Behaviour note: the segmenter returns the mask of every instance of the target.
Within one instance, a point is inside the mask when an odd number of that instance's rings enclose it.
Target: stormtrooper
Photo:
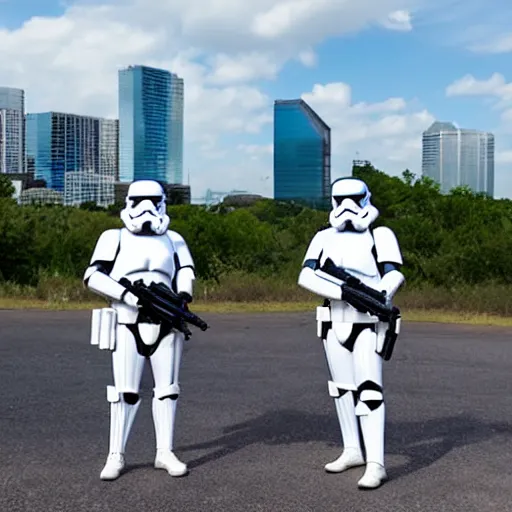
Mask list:
[[[316,233],[308,247],[298,281],[299,285],[324,298],[324,305],[317,308],[317,335],[322,339],[331,378],[328,382],[329,395],[333,397],[342,435],[343,451],[340,457],[324,466],[327,472],[339,473],[353,467],[367,465],[357,486],[362,489],[375,489],[387,480],[384,459],[385,409],[382,376],[383,347],[389,325],[370,313],[362,311],[344,300],[343,281],[323,271],[325,261],[330,261],[372,289],[381,292],[386,304],[390,307],[394,296],[405,280],[400,270],[403,263],[400,247],[393,231],[385,226],[371,228],[380,213],[370,202],[371,194],[366,184],[359,179],[348,177],[333,182],[331,195],[332,209],[329,215],[329,227]],[[400,322],[399,318],[394,331],[395,338],[399,331]]]
[[[100,235],[84,277],[86,287],[111,301],[109,307],[93,310],[90,343],[112,352],[113,385],[107,386],[107,400],[110,404],[110,424],[109,455],[100,476],[104,480],[113,480],[119,477],[125,465],[125,448],[134,419],[141,402],[139,387],[145,361],[150,360],[154,381],[152,410],[156,439],[155,468],[166,470],[172,476],[183,476],[189,469],[173,452],[173,440],[177,405],[180,392],[179,373],[184,337],[179,331],[145,317],[136,296],[119,283],[124,277],[131,283],[141,279],[146,286],[152,282],[165,284],[180,295],[185,304],[191,302],[195,275],[193,258],[183,237],[168,228],[170,220],[166,212],[166,201],[163,189],[156,181],[143,180],[133,182],[128,189],[125,208],[120,212],[124,228],[107,230]]]

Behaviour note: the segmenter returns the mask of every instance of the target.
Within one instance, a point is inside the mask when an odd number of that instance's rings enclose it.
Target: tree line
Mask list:
[[[364,179],[372,191],[372,201],[381,213],[376,225],[385,224],[394,229],[402,248],[405,263],[403,271],[410,285],[426,284],[444,287],[493,283],[508,284],[512,283],[512,201],[504,199],[496,200],[463,187],[455,189],[449,194],[441,194],[438,186],[429,179],[416,177],[407,170],[399,177],[392,177],[368,165],[353,168],[353,175]],[[328,225],[328,211],[309,207],[302,204],[263,199],[246,206],[230,206],[223,204],[208,208],[196,205],[170,205],[171,228],[182,234],[188,242],[196,263],[199,278],[206,281],[222,281],[223,277],[235,272],[282,279],[289,282],[296,281],[306,249],[315,232]],[[105,229],[122,226],[119,216],[120,204],[104,210],[87,204],[80,208],[57,205],[38,205],[20,206],[9,197],[13,192],[5,181],[0,180],[0,251],[0,280],[35,286],[42,274],[81,278],[100,234]]]

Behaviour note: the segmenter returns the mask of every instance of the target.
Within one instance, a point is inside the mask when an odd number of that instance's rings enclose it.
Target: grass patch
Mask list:
[[[71,310],[87,310],[105,306],[105,302],[89,302],[47,301],[42,299],[32,298],[0,297],[0,309],[7,310],[34,309],[58,311]]]
[[[396,297],[396,304],[402,309],[404,321],[415,322],[428,322],[461,323],[473,325],[489,325],[512,326],[512,286],[490,284],[479,286],[461,286],[450,288],[438,288],[430,286],[405,286]],[[321,303],[321,299],[302,289],[291,279],[285,280],[278,277],[263,277],[241,273],[232,273],[225,276],[220,283],[198,281],[195,293],[196,298],[192,309],[199,314],[204,313],[274,313],[310,312],[313,316],[315,307]],[[81,280],[55,275],[50,276],[42,274],[36,287],[21,286],[10,283],[0,284],[0,309],[84,310],[90,310],[97,307],[103,307],[106,303],[84,288]]]
[[[320,302],[207,302],[197,301],[194,305],[193,311],[197,314],[231,314],[280,313],[310,313],[313,321],[315,308]],[[409,309],[403,312],[403,322],[424,322],[495,326],[512,327],[512,318],[494,315],[436,310]],[[54,311],[89,311],[94,308],[104,307],[106,302],[52,302],[34,299],[0,298],[0,309],[18,310],[23,309],[32,309]]]
[[[491,326],[512,327],[512,318],[508,317],[478,313],[470,313],[435,310],[412,310],[404,311],[403,316],[404,322],[425,322],[455,324],[461,324],[479,326]]]

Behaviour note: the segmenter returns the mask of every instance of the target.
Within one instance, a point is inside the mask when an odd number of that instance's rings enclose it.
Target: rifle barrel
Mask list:
[[[199,328],[203,331],[208,329],[207,323],[189,310],[185,310],[181,307],[183,302],[179,296],[172,290],[162,283],[153,283],[148,287],[141,279],[132,284],[127,278],[123,278],[118,282],[126,287],[129,291],[139,298],[142,307],[148,310],[149,314],[153,313],[181,330],[187,329],[185,323],[189,323]]]
[[[383,304],[385,303],[385,297],[383,293],[365,284],[358,278],[348,272],[344,269],[336,266],[330,258],[327,259],[322,268],[324,272],[343,281],[349,286],[366,294]]]

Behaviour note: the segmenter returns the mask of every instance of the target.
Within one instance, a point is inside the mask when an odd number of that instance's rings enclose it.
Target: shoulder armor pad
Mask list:
[[[403,264],[403,260],[399,244],[395,234],[390,228],[383,226],[379,226],[373,230],[373,235],[377,260],[380,264],[385,262],[394,263],[401,265]]]
[[[325,240],[326,238],[333,228],[328,227],[319,231],[315,234],[311,240],[306,252],[305,256],[303,260],[303,266],[314,268],[317,266],[322,254],[325,247]]]
[[[187,244],[182,236],[178,233],[176,231],[168,230],[167,235],[171,241],[174,247],[179,264],[178,268],[190,267],[194,270],[194,262],[191,254]]]
[[[104,261],[111,262],[115,261],[119,250],[121,229],[109,229],[101,234],[96,244],[90,263],[92,265],[97,262]]]

